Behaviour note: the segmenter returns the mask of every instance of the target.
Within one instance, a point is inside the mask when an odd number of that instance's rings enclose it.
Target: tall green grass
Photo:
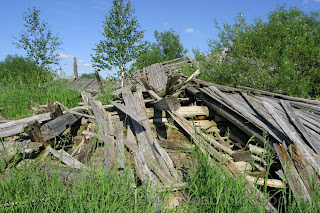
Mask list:
[[[12,83],[8,84],[2,83],[0,81],[0,88],[2,91],[0,94],[0,106],[1,112],[8,120],[15,119],[20,119],[26,117],[31,116],[33,112],[32,109],[32,104],[33,102],[41,105],[45,105],[52,102],[57,101],[61,102],[66,106],[71,108],[77,106],[81,99],[79,92],[69,89],[66,82],[61,80],[55,80],[55,81],[44,84],[39,88],[36,83],[30,84],[16,84]]]
[[[0,212],[155,212],[155,207],[152,203],[148,202],[147,195],[147,189],[143,187],[135,188],[133,186],[134,180],[127,170],[119,172],[108,172],[101,170],[96,170],[87,174],[89,178],[84,178],[84,175],[80,175],[75,182],[66,184],[59,176],[59,169],[54,170],[53,174],[49,176],[40,172],[33,166],[20,170],[12,170],[7,174],[2,174],[0,184]],[[12,205],[7,207],[1,204],[10,203],[16,202],[16,205]]]
[[[246,185],[243,179],[234,179],[226,173],[218,162],[213,161],[213,164],[209,163],[208,156],[202,154],[198,149],[192,154],[193,158],[189,180],[189,186],[187,190],[189,196],[188,201],[188,207],[190,212],[262,212],[264,208],[257,206],[256,200],[257,198],[253,195],[246,197]]]

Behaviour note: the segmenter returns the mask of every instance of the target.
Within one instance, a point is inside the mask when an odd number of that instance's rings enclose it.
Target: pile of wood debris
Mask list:
[[[89,93],[85,91],[81,93],[83,100],[82,106],[70,109],[57,102],[48,106],[48,112],[16,121],[1,121],[0,126],[0,138],[4,138],[0,151],[0,159],[5,162],[6,168],[10,168],[13,156],[17,153],[24,153],[23,157],[50,153],[71,168],[83,169],[88,168],[96,153],[101,151],[94,142],[93,138],[99,138],[103,143],[103,153],[100,159],[105,169],[109,170],[114,168],[121,169],[131,165],[135,167],[136,174],[142,184],[149,184],[154,188],[170,188],[170,190],[182,190],[186,185],[186,175],[188,171],[189,152],[196,146],[205,154],[209,156],[209,161],[219,161],[224,170],[234,178],[245,178],[249,192],[258,196],[257,203],[264,206],[268,212],[276,212],[276,206],[272,205],[259,190],[259,185],[266,185],[269,189],[290,187],[294,196],[307,202],[312,202],[313,191],[311,181],[319,182],[320,166],[320,101],[305,99],[276,94],[244,87],[233,88],[206,82],[196,79],[199,71],[188,77],[176,73],[182,63],[192,65],[193,61],[189,56],[164,63],[155,64],[136,73],[134,77],[135,83],[113,92],[115,99],[110,105],[103,105],[92,97],[96,92]],[[72,148],[64,149],[61,138],[68,132],[74,137],[68,143],[74,144]],[[274,153],[275,157],[272,162],[271,169],[266,170],[270,153]],[[21,142],[14,141],[15,137],[27,139]],[[63,113],[61,107],[65,109]]]

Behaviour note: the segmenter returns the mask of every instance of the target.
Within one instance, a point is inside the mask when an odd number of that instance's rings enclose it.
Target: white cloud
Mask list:
[[[195,31],[195,29],[191,28],[187,28],[185,31],[188,33],[194,33]]]
[[[320,0],[314,0],[312,1],[319,2],[320,2]]]
[[[79,60],[76,62],[81,63],[86,62],[83,60]]]
[[[74,56],[61,53],[60,52],[58,57],[65,60],[69,60],[73,59]]]
[[[81,74],[86,73],[83,71],[79,70],[78,73]]]

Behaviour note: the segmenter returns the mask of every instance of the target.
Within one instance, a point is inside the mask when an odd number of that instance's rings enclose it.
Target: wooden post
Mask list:
[[[74,56],[74,62],[73,66],[74,70],[74,78],[77,79],[78,77],[77,61],[76,56]]]
[[[99,72],[99,69],[98,69],[94,71],[96,72],[95,73],[97,81],[98,82],[101,93],[104,94],[104,91],[102,82],[100,76],[98,72]]]

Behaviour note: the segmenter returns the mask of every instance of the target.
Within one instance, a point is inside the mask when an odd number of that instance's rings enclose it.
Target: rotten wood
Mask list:
[[[40,130],[44,141],[47,141],[56,137],[57,136],[61,135],[66,129],[70,127],[78,121],[81,117],[77,115],[70,114],[66,114],[51,121],[41,126]]]

